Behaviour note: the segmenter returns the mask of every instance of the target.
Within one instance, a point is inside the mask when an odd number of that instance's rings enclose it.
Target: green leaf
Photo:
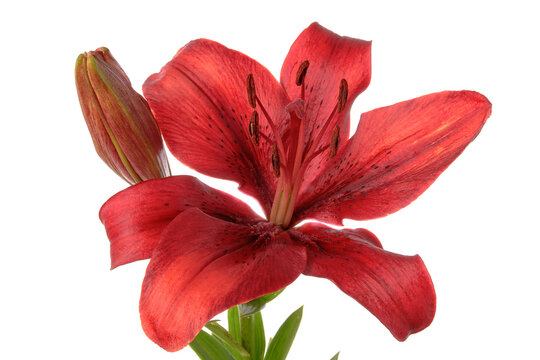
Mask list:
[[[291,347],[299,327],[301,321],[303,310],[303,306],[290,315],[281,326],[274,337],[269,344],[267,353],[264,360],[285,360]]]
[[[339,352],[335,354],[330,360],[338,360],[338,359],[340,352],[338,351]]]
[[[231,354],[217,338],[201,330],[195,338],[189,345],[196,354],[203,360],[236,360]]]
[[[233,356],[237,360],[250,360],[250,354],[236,341],[234,339],[229,332],[215,321],[212,321],[206,324],[206,326],[212,333],[214,337],[216,337]]]
[[[242,341],[241,328],[240,321],[239,310],[237,306],[233,306],[235,307],[229,309],[228,312],[228,324],[229,332],[235,341],[240,344]]]
[[[238,305],[239,311],[241,317],[246,316],[252,315],[260,311],[264,308],[266,304],[274,299],[286,289],[284,288],[279,291],[267,294],[253,300],[249,302],[244,304]]]
[[[257,312],[254,316],[254,332],[255,344],[253,360],[263,360],[264,355],[266,346],[264,326],[261,313]]]
[[[266,346],[265,341],[264,327],[261,312],[252,315],[240,317],[240,319],[242,334],[242,346],[250,353],[252,360],[262,360],[264,355],[265,347]]]

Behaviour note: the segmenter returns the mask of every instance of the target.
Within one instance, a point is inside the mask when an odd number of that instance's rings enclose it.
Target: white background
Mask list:
[[[487,359],[491,358],[538,359],[539,285],[538,184],[540,69],[538,12],[532,2],[414,1],[336,2],[250,2],[110,1],[22,1],[0,7],[1,190],[0,297],[0,359],[196,359],[190,348],[170,355],[146,338],[140,326],[137,301],[147,261],[109,271],[108,241],[97,215],[100,206],[110,196],[127,186],[97,158],[81,114],[73,80],[73,65],[78,53],[108,45],[139,91],[146,77],[160,69],[187,41],[200,37],[213,39],[256,58],[278,76],[281,63],[296,36],[314,20],[342,35],[373,40],[373,72],[371,86],[356,102],[352,119],[357,120],[361,112],[436,91],[468,89],[484,93],[493,104],[493,114],[479,136],[453,165],[414,204],[384,219],[346,225],[366,227],[376,234],[388,250],[405,254],[420,254],[429,269],[438,294],[438,310],[431,327],[400,344],[376,318],[326,280],[302,276],[263,312],[268,335],[273,335],[282,320],[303,303],[305,316],[289,359],[328,359],[341,349],[341,359]],[[234,184],[205,179],[209,183],[237,194]],[[170,157],[174,174],[192,173]]]

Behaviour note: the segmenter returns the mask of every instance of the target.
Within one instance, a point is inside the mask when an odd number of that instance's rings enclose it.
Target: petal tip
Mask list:
[[[483,105],[487,108],[491,109],[492,105],[492,104],[485,95],[482,94],[478,92],[470,90],[463,90],[463,94],[464,93],[472,100],[470,101],[475,101]]]
[[[311,23],[306,29],[315,28],[324,28],[319,22],[315,21]]]
[[[145,313],[141,306],[140,308],[140,313],[141,325],[146,336],[159,346],[168,352],[175,352],[181,350],[189,344],[189,341],[179,342],[177,336],[168,332],[164,329],[158,330],[157,321],[150,316],[151,315]],[[191,337],[194,338],[196,334]]]
[[[416,286],[418,293],[424,294],[421,298],[424,302],[423,313],[417,314],[417,317],[409,319],[410,325],[410,329],[407,331],[393,333],[396,339],[403,342],[411,335],[419,332],[425,329],[433,322],[436,311],[436,292],[430,275],[422,259],[419,255],[414,255],[413,258],[415,260],[418,270],[418,278]]]

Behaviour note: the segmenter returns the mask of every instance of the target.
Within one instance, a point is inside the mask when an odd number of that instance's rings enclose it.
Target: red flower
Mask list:
[[[301,274],[327,278],[369,310],[400,340],[427,327],[434,317],[436,298],[430,277],[419,256],[403,256],[385,251],[376,237],[365,229],[334,230],[317,222],[295,227],[301,220],[309,218],[340,225],[343,218],[370,219],[393,213],[417,198],[465,148],[475,138],[491,111],[491,103],[479,93],[466,91],[436,93],[368,112],[362,115],[355,135],[348,139],[351,101],[370,83],[370,42],[339,36],[315,23],[305,30],[294,43],[281,69],[281,84],[262,66],[246,56],[209,40],[196,40],[183,47],[165,67],[146,81],[143,90],[171,152],[183,163],[205,174],[238,182],[241,190],[259,200],[269,221],[263,220],[236,198],[207,186],[192,177],[178,176],[146,181],[114,195],[103,207],[100,214],[111,242],[112,267],[147,258],[151,258],[142,289],[140,310],[143,328],[151,339],[167,350],[174,351],[187,345],[207,321],[224,310],[287,286]]]

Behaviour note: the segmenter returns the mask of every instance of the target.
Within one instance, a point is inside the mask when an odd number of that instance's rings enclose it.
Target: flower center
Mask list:
[[[268,220],[286,229],[290,225],[303,177],[309,164],[321,154],[327,151],[330,158],[336,155],[340,140],[340,129],[338,125],[329,129],[335,116],[344,110],[347,102],[348,92],[348,85],[345,79],[341,79],[337,101],[330,115],[322,125],[316,136],[311,133],[306,136],[305,110],[309,105],[305,99],[305,80],[310,61],[304,61],[299,67],[296,76],[296,85],[301,87],[301,97],[290,103],[285,109],[288,113],[290,118],[290,125],[285,144],[273,121],[258,97],[255,88],[255,79],[251,73],[247,78],[247,89],[248,101],[253,110],[247,129],[253,146],[258,147],[262,139],[272,146],[271,160],[274,175],[278,178],[276,191],[270,215]],[[269,126],[271,134],[265,134],[261,131],[259,123],[259,114],[257,108],[261,111]],[[331,131],[330,142],[326,143],[321,142],[325,135]]]

